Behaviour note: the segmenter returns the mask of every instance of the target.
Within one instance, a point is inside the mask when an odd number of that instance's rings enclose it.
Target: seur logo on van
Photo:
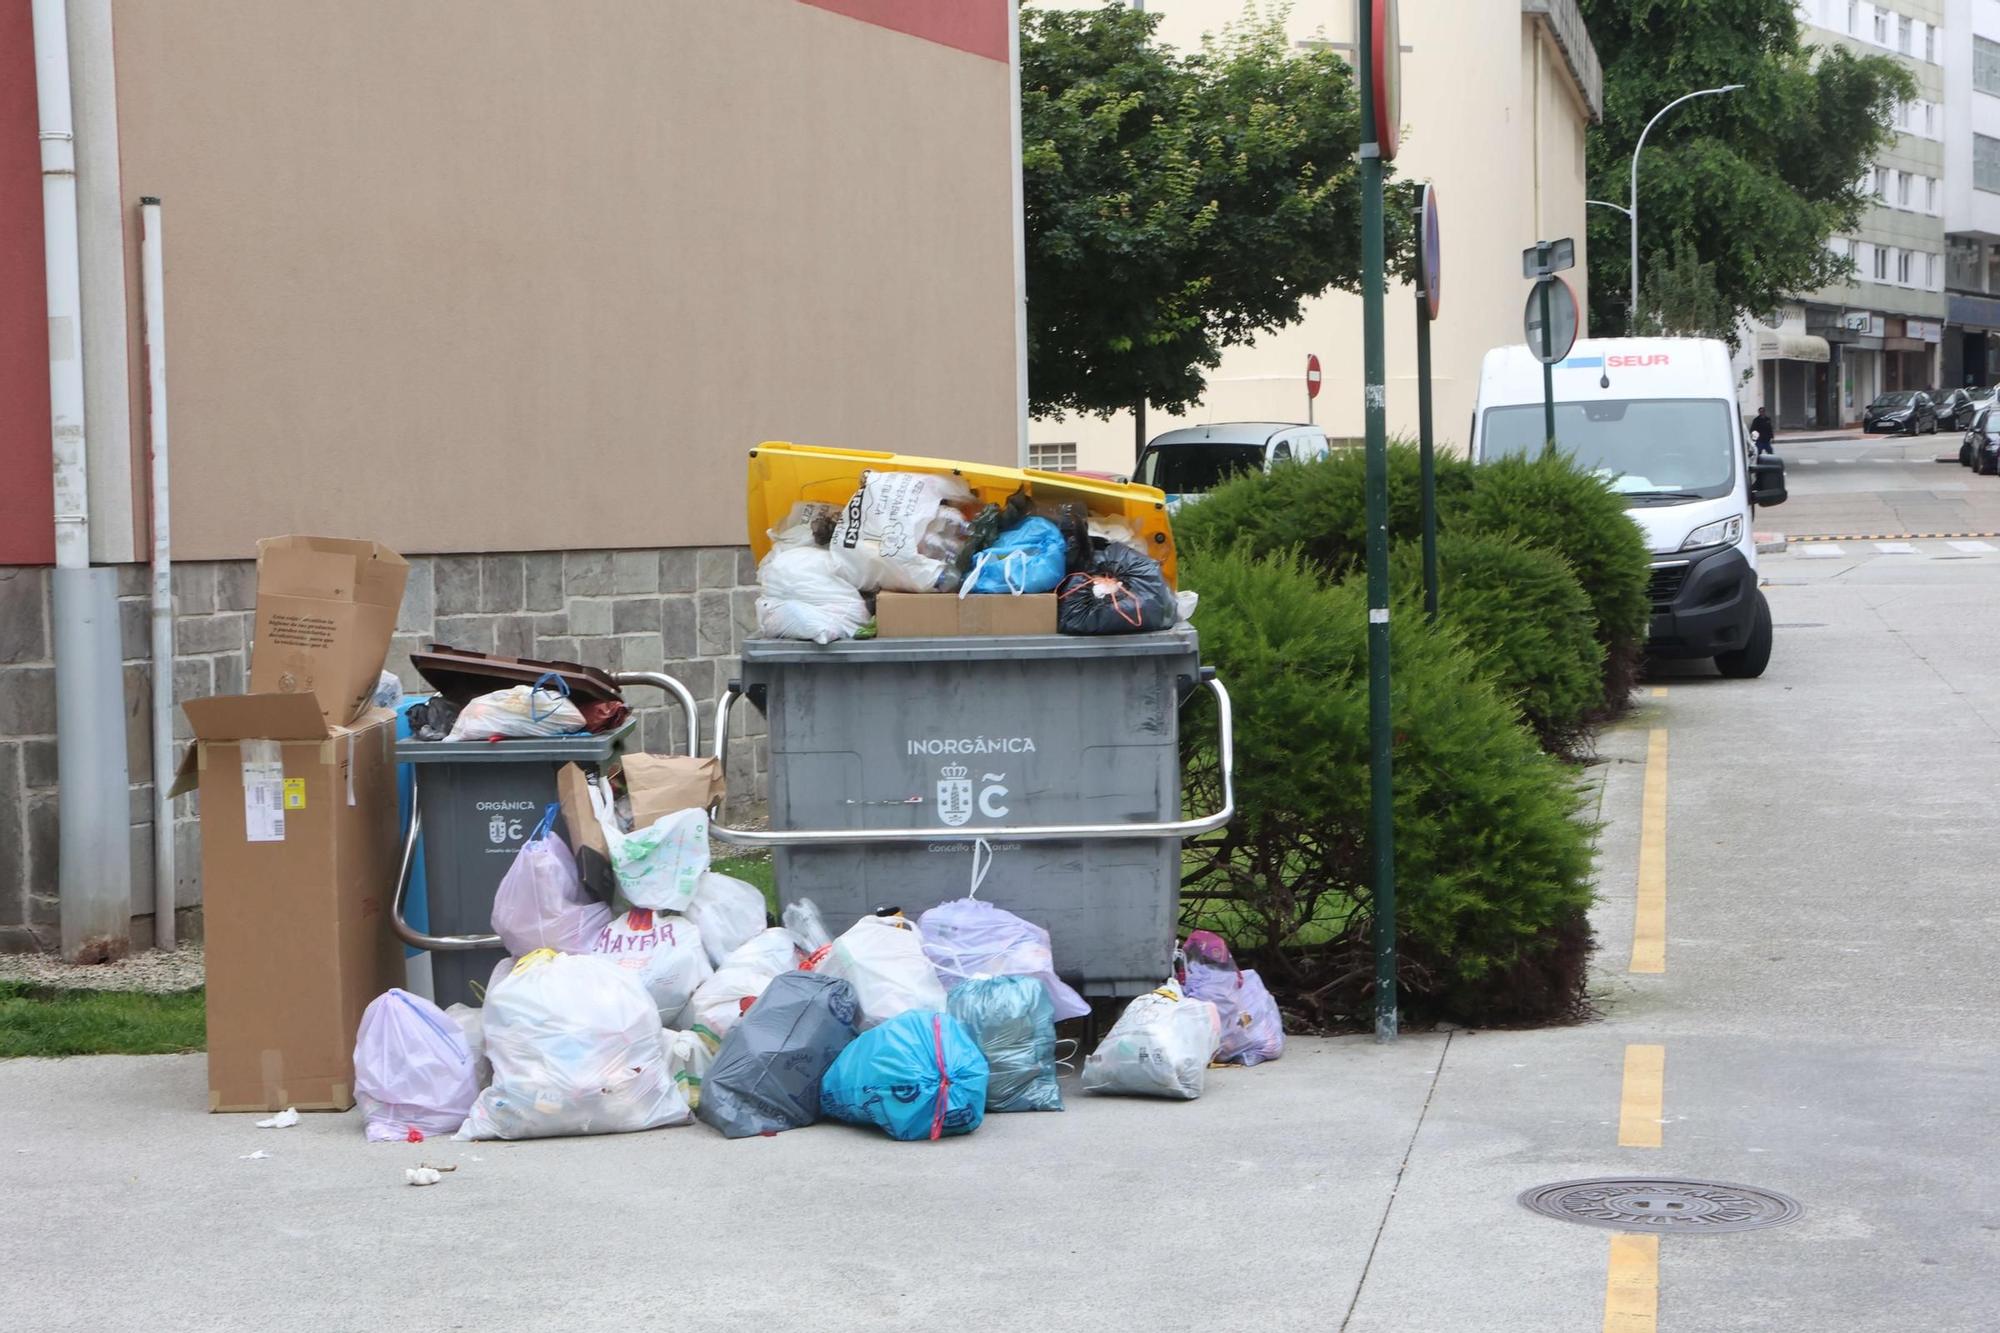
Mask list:
[[[1611,355],[1606,358],[1607,368],[1639,368],[1671,364],[1670,354],[1664,353]]]

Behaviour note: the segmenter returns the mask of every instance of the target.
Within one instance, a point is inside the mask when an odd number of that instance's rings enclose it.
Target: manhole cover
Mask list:
[[[1524,1192],[1518,1200],[1531,1210],[1549,1217],[1613,1230],[1697,1235],[1758,1229],[1790,1223],[1802,1214],[1801,1205],[1790,1197],[1764,1189],[1712,1181],[1653,1178],[1594,1178],[1539,1186]]]

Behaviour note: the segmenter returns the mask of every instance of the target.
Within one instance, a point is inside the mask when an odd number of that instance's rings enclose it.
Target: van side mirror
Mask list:
[[[1750,472],[1750,498],[1754,506],[1769,507],[1784,503],[1788,497],[1785,479],[1785,466],[1782,459],[1770,454],[1754,459]]]

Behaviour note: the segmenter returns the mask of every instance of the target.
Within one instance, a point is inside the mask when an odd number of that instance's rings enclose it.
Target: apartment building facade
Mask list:
[[[1895,109],[1894,136],[1863,174],[1862,186],[1873,200],[1854,232],[1831,239],[1833,252],[1855,262],[1852,282],[1800,296],[1765,316],[1750,320],[1740,358],[1746,372],[1745,406],[1767,405],[1785,428],[1829,428],[1857,423],[1866,404],[1880,392],[1939,385],[1947,310],[1945,225],[1946,167],[1945,65],[1951,45],[1943,0],[1803,0],[1798,9],[1809,43],[1899,57],[1917,81],[1917,96]]]
[[[1946,329],[1943,342],[1941,388],[2000,384],[2000,0],[1946,0],[1946,31],[1953,37],[1945,49],[1945,189],[1944,193]]]

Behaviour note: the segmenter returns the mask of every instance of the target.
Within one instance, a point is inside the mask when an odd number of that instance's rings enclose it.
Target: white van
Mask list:
[[[1143,450],[1134,480],[1167,492],[1169,513],[1177,510],[1183,501],[1200,497],[1237,472],[1269,469],[1278,463],[1321,459],[1330,451],[1324,428],[1297,423],[1237,422],[1212,424],[1169,431],[1153,439]]]
[[[1769,661],[1772,637],[1771,614],[1757,583],[1754,507],[1780,504],[1786,497],[1783,462],[1772,456],[1756,457],[1738,410],[1728,349],[1714,340],[1649,338],[1581,340],[1553,371],[1556,439],[1560,448],[1603,476],[1624,498],[1652,553],[1650,652],[1660,658],[1713,658],[1723,676],[1759,677]],[[1546,444],[1542,366],[1523,345],[1493,349],[1484,358],[1470,449],[1474,462],[1539,452]]]

